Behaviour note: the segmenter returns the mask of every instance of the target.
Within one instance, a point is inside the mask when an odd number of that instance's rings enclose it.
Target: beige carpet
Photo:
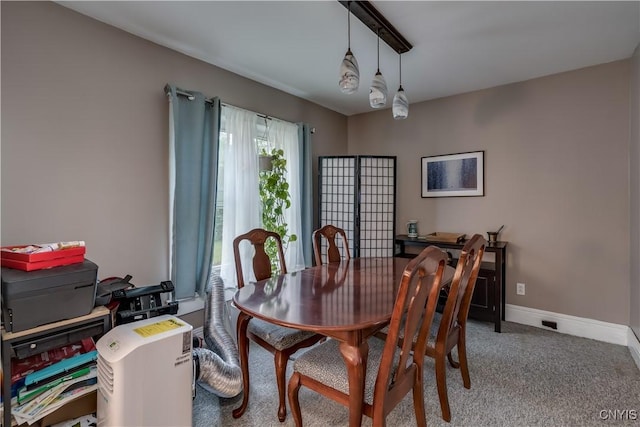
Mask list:
[[[425,363],[425,398],[428,426],[559,426],[640,425],[640,373],[633,360],[627,347],[609,344],[508,322],[503,322],[503,334],[494,333],[490,323],[470,322],[468,333],[468,350],[470,363],[471,389],[464,389],[459,372],[449,367],[447,376],[452,418],[451,423],[444,422],[441,417],[431,360]],[[251,374],[251,389],[248,411],[238,420],[231,416],[232,409],[239,405],[240,399],[219,399],[199,388],[194,408],[194,425],[198,427],[211,426],[294,426],[291,415],[282,424],[277,421],[277,398],[272,355],[253,344],[250,352]],[[307,389],[301,388],[300,395],[304,426],[344,426],[348,424],[348,409]],[[409,394],[387,418],[387,426],[415,426],[412,400]],[[370,426],[372,421],[364,416],[362,425]],[[616,410],[618,419],[611,419]]]

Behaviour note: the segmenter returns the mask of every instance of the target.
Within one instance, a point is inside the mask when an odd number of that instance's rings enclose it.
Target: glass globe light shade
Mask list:
[[[375,75],[372,82],[370,89],[369,96],[370,106],[373,108],[380,108],[385,106],[388,92],[386,82],[384,77],[380,71],[378,70]]]
[[[392,110],[393,114],[393,118],[397,120],[406,119],[408,116],[409,106],[409,102],[403,89],[401,85],[394,97],[393,102]]]
[[[348,49],[340,66],[340,77],[339,86],[341,91],[346,94],[351,94],[357,91],[359,84],[359,69],[357,61],[350,49]]]

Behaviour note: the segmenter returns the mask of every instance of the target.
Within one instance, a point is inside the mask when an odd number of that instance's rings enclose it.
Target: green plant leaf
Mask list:
[[[269,152],[263,149],[260,153],[272,156],[272,168],[268,171],[261,171],[259,175],[259,195],[261,200],[263,228],[280,234],[285,251],[289,242],[297,241],[297,235],[288,235],[288,224],[285,222],[284,215],[285,210],[291,207],[291,197],[289,191],[290,186],[286,179],[286,162],[283,149],[273,149]],[[265,245],[265,249],[271,261],[272,271],[275,275],[278,271],[277,247],[272,239],[268,239]]]

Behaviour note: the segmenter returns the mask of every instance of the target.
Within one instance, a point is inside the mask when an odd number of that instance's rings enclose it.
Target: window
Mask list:
[[[216,219],[213,254],[213,264],[223,279],[228,289],[227,298],[231,297],[236,286],[236,276],[232,242],[235,237],[257,227],[262,227],[259,191],[259,154],[262,150],[269,151],[274,148],[282,149],[285,154],[287,173],[286,179],[289,184],[289,190],[291,197],[291,207],[285,211],[285,221],[288,226],[288,233],[302,236],[300,167],[300,156],[298,138],[298,125],[275,119],[265,119],[249,111],[223,105],[221,111],[221,121],[218,175],[218,187],[215,212]],[[304,269],[305,263],[302,248],[299,241],[288,243],[286,250],[285,261],[289,271]],[[250,258],[253,254],[247,253],[242,255]],[[247,280],[255,280],[249,273]],[[252,265],[249,261],[243,265]]]
[[[222,104],[218,98],[206,98],[201,92],[185,91],[169,84],[164,87],[169,100],[169,240],[169,275],[175,286],[174,298],[181,300],[180,309],[183,313],[185,305],[202,304],[202,298],[193,298],[203,295],[212,272],[221,276],[229,289],[235,289],[236,277],[232,243],[235,237],[261,225],[260,199],[259,194],[258,151],[263,148],[276,148],[284,151],[292,204],[286,211],[286,220],[290,232],[298,236],[298,241],[287,245],[285,261],[290,272],[304,268],[306,258],[310,260],[312,216],[311,161],[310,143],[311,129],[306,123],[299,125],[275,119],[266,120],[253,112]]]

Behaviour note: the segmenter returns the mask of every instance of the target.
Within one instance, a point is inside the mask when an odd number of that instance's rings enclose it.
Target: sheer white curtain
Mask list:
[[[233,241],[235,237],[261,225],[258,165],[258,157],[255,140],[257,132],[257,114],[245,110],[223,105],[221,110],[222,132],[226,134],[226,141],[220,140],[223,147],[224,176],[223,181],[223,228],[222,233],[221,276],[225,282],[227,288],[235,287],[237,282],[236,277],[233,250]],[[243,259],[249,259],[252,255],[250,245],[241,245]],[[256,277],[245,277],[245,281],[254,281]],[[230,292],[226,295],[228,300],[234,293]]]
[[[285,253],[286,266],[289,272],[301,270],[305,268],[305,263],[303,251],[302,232],[302,218],[301,209],[302,209],[300,197],[301,191],[300,155],[298,137],[298,127],[296,124],[273,119],[269,125],[268,138],[269,145],[275,148],[283,149],[286,162],[287,174],[286,180],[289,184],[289,192],[291,196],[291,205],[289,209],[285,210],[285,219],[288,225],[289,235],[295,234],[299,240],[289,243]]]

